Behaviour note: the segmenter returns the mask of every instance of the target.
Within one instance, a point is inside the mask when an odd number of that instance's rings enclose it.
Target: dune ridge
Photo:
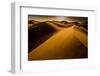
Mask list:
[[[49,38],[44,40],[44,42],[43,42],[35,48],[30,52],[29,52],[28,56],[28,60],[41,60],[56,59],[62,59],[67,58],[65,59],[78,58],[87,58],[88,56],[87,47],[88,49],[87,44],[88,46],[87,39],[87,33],[85,29],[81,29],[80,27],[76,25],[72,25],[68,27],[67,28],[67,23],[66,25],[64,24],[52,22],[49,21],[44,23],[47,23],[45,24],[53,28],[56,31],[51,32],[53,33]],[[61,27],[62,26],[64,27]]]

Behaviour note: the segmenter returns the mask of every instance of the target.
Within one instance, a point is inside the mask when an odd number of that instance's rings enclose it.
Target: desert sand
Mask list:
[[[88,40],[87,36],[88,38],[87,30],[83,29],[80,27],[76,25],[72,25],[67,27],[66,25],[60,23],[52,22],[46,22],[46,24],[50,25],[52,27],[57,31],[53,33],[48,39],[44,41],[30,52],[29,52],[28,56],[28,60],[42,60],[57,59],[65,59],[80,58],[87,58],[88,56],[88,52],[87,47],[88,49],[88,45],[87,41],[88,43],[87,39]]]

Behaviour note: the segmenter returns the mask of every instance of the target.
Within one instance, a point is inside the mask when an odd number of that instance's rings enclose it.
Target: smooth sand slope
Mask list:
[[[41,22],[37,24],[35,24],[28,28],[28,52],[30,52],[35,48],[39,46],[41,44],[48,39],[54,34],[56,34],[54,33],[60,30],[64,28],[62,28],[53,23],[49,21],[45,21],[47,22]]]
[[[56,59],[64,59],[79,58],[87,58],[87,53],[88,55],[87,48],[87,33],[78,28],[74,25],[66,28],[63,28],[59,31],[57,32],[47,40],[36,48],[31,51],[28,55],[28,60],[41,60]],[[56,25],[55,28],[57,27],[57,29],[59,29],[61,28],[58,28]],[[48,23],[51,24],[53,23]]]

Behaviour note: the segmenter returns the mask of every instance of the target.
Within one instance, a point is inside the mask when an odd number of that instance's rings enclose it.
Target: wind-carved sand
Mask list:
[[[52,27],[57,31],[52,34],[48,39],[43,42],[38,46],[35,48],[30,52],[29,52],[28,56],[28,60],[41,60],[56,59],[65,59],[80,58],[87,58],[88,56],[88,49],[87,51],[88,45],[87,36],[87,32],[86,30],[81,28],[81,27],[75,25],[67,26],[63,24],[55,22],[51,22],[49,21],[45,23],[51,27]]]

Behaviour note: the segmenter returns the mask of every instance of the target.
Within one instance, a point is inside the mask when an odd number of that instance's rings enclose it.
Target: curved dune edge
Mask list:
[[[65,28],[61,30],[57,33],[56,33],[46,41],[39,46],[33,50],[28,55],[28,60],[41,60],[56,59],[63,59],[78,58],[87,58],[87,34],[80,30],[81,29],[76,29],[75,26],[70,26],[72,27]]]

